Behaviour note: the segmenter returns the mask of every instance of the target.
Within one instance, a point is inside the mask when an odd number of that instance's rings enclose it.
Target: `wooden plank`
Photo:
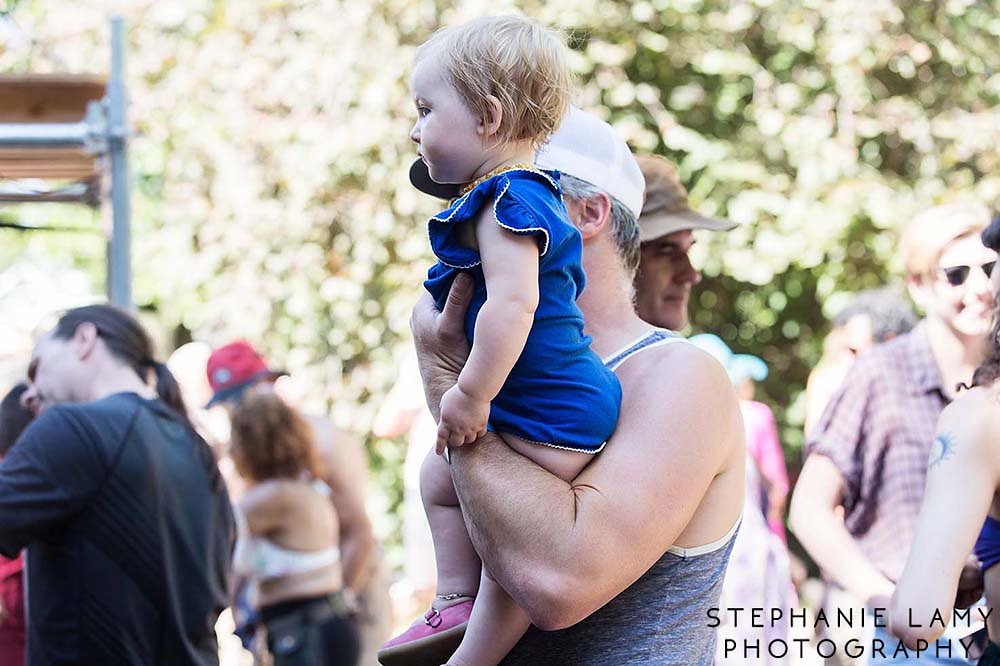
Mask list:
[[[105,91],[105,80],[101,76],[70,74],[0,74],[0,122],[10,123],[25,122],[40,123],[77,122],[83,119],[88,101],[101,99]],[[35,178],[76,180],[93,176],[97,170],[96,158],[78,149],[33,148],[29,149],[0,149],[0,178],[9,179]]]
[[[33,160],[31,161],[49,160],[56,162],[67,160],[75,161],[80,158],[89,156],[86,152],[79,148],[50,148],[46,147],[32,148],[10,148],[0,147],[0,161]]]
[[[60,153],[55,151],[37,150],[34,155],[8,158],[4,155],[4,151],[0,151],[0,178],[5,179],[37,178],[54,179],[78,179],[90,176],[97,172],[97,161],[94,157],[81,152],[74,153],[67,151]]]
[[[47,165],[19,165],[3,168],[0,172],[0,179],[15,179],[74,180],[90,177],[95,171],[92,165],[79,164],[81,165],[62,165],[54,168]]]
[[[83,119],[88,101],[102,99],[105,89],[105,78],[93,75],[43,74],[0,74],[0,122],[76,122]]]

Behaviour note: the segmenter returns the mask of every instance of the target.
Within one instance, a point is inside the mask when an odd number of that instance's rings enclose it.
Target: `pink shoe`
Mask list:
[[[432,609],[425,614],[423,621],[416,623],[400,635],[387,642],[378,653],[378,662],[384,666],[422,666],[444,664],[455,651],[463,638],[473,606],[473,600],[469,599],[439,611]]]

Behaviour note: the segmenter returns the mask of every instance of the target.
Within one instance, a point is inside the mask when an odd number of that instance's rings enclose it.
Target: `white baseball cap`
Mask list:
[[[610,125],[593,115],[572,106],[561,126],[536,154],[535,162],[541,169],[556,170],[587,182],[616,199],[638,218],[642,210],[645,182],[642,172],[626,143]],[[419,158],[410,166],[410,181],[418,190],[437,197],[447,199],[457,197],[461,186],[452,184],[439,184],[431,180],[425,163]]]
[[[535,162],[540,168],[558,171],[587,182],[616,199],[638,218],[641,212],[644,198],[645,182],[643,175],[627,144],[611,126],[594,115],[572,106],[561,126],[536,154]]]

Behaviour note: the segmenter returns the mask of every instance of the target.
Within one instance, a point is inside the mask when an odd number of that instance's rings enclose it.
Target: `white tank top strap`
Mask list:
[[[238,537],[249,537],[250,533],[248,523],[244,514],[240,506],[235,502],[231,504],[235,524]]]
[[[678,342],[688,342],[685,338],[677,333],[666,329],[655,328],[616,352],[604,358],[603,362],[610,370],[614,371],[627,360],[639,352],[655,347]]]
[[[328,498],[332,495],[332,491],[328,484],[327,484],[321,479],[313,479],[310,485],[316,492],[323,496]]]
[[[233,568],[238,574],[245,575],[253,573],[254,563],[254,541],[249,529],[248,523],[242,509],[234,502],[232,506],[237,536],[232,558]]]
[[[687,548],[676,546],[669,547],[668,552],[681,557],[691,557],[713,552],[722,548],[734,537],[742,521],[742,512],[727,533],[718,539],[707,544]]]

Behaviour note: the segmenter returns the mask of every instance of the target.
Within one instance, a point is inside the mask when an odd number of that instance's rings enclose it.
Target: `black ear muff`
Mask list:
[[[409,178],[411,183],[415,188],[424,193],[435,197],[441,199],[449,201],[460,196],[461,185],[457,184],[445,184],[437,183],[430,178],[428,169],[426,163],[418,157],[412,164],[409,171]]]

